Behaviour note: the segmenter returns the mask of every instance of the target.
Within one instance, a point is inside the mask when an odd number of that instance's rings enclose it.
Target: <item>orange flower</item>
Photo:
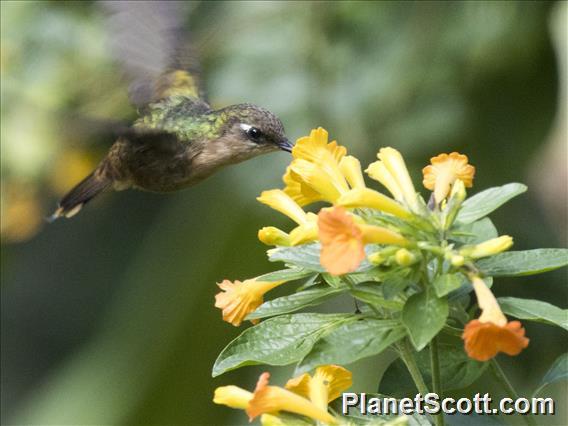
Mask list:
[[[465,342],[465,350],[470,358],[480,361],[486,361],[496,356],[499,351],[511,355],[518,355],[522,350],[528,346],[529,339],[525,337],[525,331],[520,322],[516,321],[509,322],[502,326],[489,322],[482,322],[479,320],[472,320],[466,326],[462,336]]]
[[[476,168],[468,163],[468,156],[453,152],[449,154],[444,153],[430,159],[432,164],[423,168],[423,185],[428,189],[434,191],[435,203],[439,203],[447,197],[454,182],[458,179],[462,181],[466,187],[472,187]]]
[[[233,282],[225,280],[217,285],[224,291],[219,292],[215,297],[215,307],[222,309],[223,320],[230,323],[235,326],[239,326],[247,315],[255,310],[263,303],[263,297],[265,293],[287,281],[264,282],[252,279],[242,282],[237,280]],[[255,324],[259,320],[251,321]]]
[[[337,206],[332,209],[319,211],[318,220],[319,237],[322,246],[320,257],[320,263],[330,274],[339,275],[355,271],[365,257],[364,245],[370,243],[375,243],[401,245],[406,245],[407,241],[403,236],[386,228],[370,225],[356,224],[352,216],[349,216],[343,207]]]
[[[319,421],[329,424],[337,424],[335,418],[325,410],[317,406],[309,400],[303,397],[281,387],[268,385],[270,374],[266,372],[260,375],[252,400],[250,400],[246,409],[250,421],[262,414],[269,413],[275,413],[279,411],[286,411],[306,416]]]
[[[486,361],[496,356],[498,352],[503,352],[509,355],[518,355],[522,350],[528,346],[529,339],[525,337],[525,331],[520,322],[516,321],[508,322],[491,290],[487,287],[482,279],[477,276],[470,277],[482,313],[478,319],[470,321],[466,326],[462,335],[465,345],[465,349],[469,357],[481,361]]]

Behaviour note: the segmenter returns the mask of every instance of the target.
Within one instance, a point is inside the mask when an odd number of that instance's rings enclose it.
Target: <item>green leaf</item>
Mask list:
[[[501,308],[505,314],[512,316],[516,318],[529,320],[558,326],[568,330],[568,310],[559,308],[543,301],[510,297],[503,297],[498,299]]]
[[[476,381],[483,373],[487,367],[488,363],[476,361],[468,357],[463,348],[463,342],[457,338],[452,338],[445,342],[438,345],[442,388],[446,391],[466,388]],[[379,387],[380,392],[398,397],[403,397],[416,393],[416,387],[402,360],[398,359],[389,366],[382,377]],[[431,370],[429,349],[424,349],[416,355],[416,361],[427,385],[431,388]]]
[[[541,273],[562,267],[568,264],[568,249],[558,248],[544,248],[531,250],[504,252],[488,258],[478,260],[476,263],[478,267],[484,274],[492,276],[519,276],[536,274]]]
[[[281,247],[268,250],[269,260],[273,262],[281,261],[295,266],[300,268],[304,268],[311,271],[320,272],[325,272],[320,263],[320,243],[313,243],[311,244],[307,244],[291,247]]]
[[[564,380],[568,380],[568,353],[565,353],[557,358],[556,360],[540,382],[539,386],[532,396],[538,395],[545,387],[551,384]]]
[[[298,365],[297,372],[305,372],[320,365],[333,363],[342,365],[351,363],[357,360],[377,354],[383,351],[406,334],[403,326],[397,320],[386,320],[366,317],[360,318],[355,317],[352,321],[343,323],[317,341],[312,349]]]
[[[456,274],[448,273],[437,276],[433,282],[433,284],[436,294],[439,298],[444,296],[452,291],[457,289],[461,287],[463,281],[461,277]]]
[[[480,243],[499,236],[497,230],[492,221],[488,218],[484,218],[469,224],[461,224],[457,229],[452,232],[451,239],[465,245],[472,245]]]
[[[416,349],[420,350],[426,346],[430,341],[441,329],[444,325],[449,313],[448,301],[444,298],[438,298],[433,290],[430,288],[411,296],[407,301],[403,309],[402,316],[402,320],[408,331],[411,341]]]
[[[266,364],[273,365],[285,365],[299,361],[309,352],[316,341],[327,331],[331,328],[336,327],[354,316],[350,314],[317,314],[302,313],[298,314],[284,315],[266,320],[255,326],[247,329],[225,347],[216,360],[212,373],[213,377],[246,365]]]
[[[403,306],[403,302],[396,300],[386,300],[383,294],[383,290],[380,284],[370,282],[372,283],[364,283],[356,285],[354,290],[350,290],[350,294],[354,297],[368,304],[392,310],[400,310]]]
[[[510,183],[502,186],[490,188],[479,193],[465,200],[457,216],[457,222],[464,223],[471,223],[486,216],[514,197],[526,191],[528,187],[519,183]]]
[[[320,263],[320,252],[321,246],[319,242],[306,244],[290,247],[280,247],[268,250],[269,260],[273,262],[281,261],[289,265],[293,265],[299,268],[303,268],[315,272],[325,272],[325,270]],[[361,272],[372,268],[372,265],[364,258],[356,272]],[[365,250],[369,252],[373,249],[368,245]]]
[[[332,275],[328,273],[322,273],[321,275],[325,282],[334,288],[339,288],[344,285],[344,284],[340,277]]]
[[[263,275],[257,278],[257,281],[267,281],[269,282],[286,280],[284,281],[291,281],[300,279],[316,275],[313,271],[300,268],[292,268],[278,271],[271,272]]]
[[[286,296],[280,297],[264,303],[258,308],[246,317],[247,320],[258,319],[293,312],[306,307],[317,305],[347,290],[347,287],[337,288],[333,288],[326,285],[312,288]]]
[[[390,274],[384,279],[383,284],[383,294],[386,299],[391,299],[393,298],[413,283],[410,278],[403,275],[399,273],[394,274]]]

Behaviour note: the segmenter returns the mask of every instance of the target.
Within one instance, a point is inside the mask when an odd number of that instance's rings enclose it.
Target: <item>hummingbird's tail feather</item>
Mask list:
[[[112,185],[112,180],[96,170],[95,170],[72,189],[63,197],[59,203],[57,210],[48,218],[48,222],[52,222],[61,217],[70,218],[77,214],[86,203],[99,194],[104,191]]]

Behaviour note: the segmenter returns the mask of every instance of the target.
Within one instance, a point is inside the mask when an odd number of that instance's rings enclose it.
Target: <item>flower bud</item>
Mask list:
[[[512,236],[504,235],[497,238],[494,238],[474,246],[467,247],[460,249],[460,254],[475,259],[491,256],[502,252],[506,250],[512,246],[513,242]]]
[[[396,251],[395,255],[395,259],[397,263],[401,266],[409,266],[417,262],[418,260],[418,256],[406,249],[403,248]]]

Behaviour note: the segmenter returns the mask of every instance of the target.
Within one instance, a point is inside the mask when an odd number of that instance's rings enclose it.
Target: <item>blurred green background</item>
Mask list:
[[[130,120],[137,115],[128,102],[126,86],[107,48],[109,37],[100,8],[90,2],[1,2],[2,293],[2,424],[247,424],[245,415],[211,403],[213,388],[229,383],[251,388],[262,368],[250,367],[211,380],[210,371],[217,353],[241,331],[221,321],[220,312],[213,307],[217,281],[252,277],[279,268],[267,262],[264,247],[256,238],[257,229],[268,224],[290,229],[284,217],[254,201],[262,190],[282,186],[280,178],[290,158],[283,153],[268,155],[225,170],[190,190],[163,196],[133,191],[101,196],[75,218],[48,225],[42,220],[54,209],[58,197],[84,176],[113,142],[110,130],[115,120]],[[566,246],[566,79],[567,3],[527,2],[193,2],[186,20],[203,65],[207,90],[214,106],[251,101],[279,114],[292,140],[321,125],[365,165],[374,160],[378,147],[390,145],[402,151],[417,185],[421,178],[420,169],[436,154],[455,150],[468,154],[477,171],[474,191],[513,181],[527,182],[530,191],[492,216],[500,232],[515,236],[515,249]],[[529,395],[554,359],[567,348],[565,331],[526,323],[531,345],[519,357],[500,359],[523,395]],[[537,298],[564,308],[568,307],[565,270],[534,277],[495,281],[496,295]],[[374,391],[389,358],[383,356],[353,365],[356,391]],[[557,399],[558,416],[539,420],[543,424],[566,424],[566,384],[557,384],[545,392]],[[486,376],[462,395],[491,391],[498,398],[500,392]],[[292,369],[271,369],[280,384],[292,373]],[[352,301],[336,301],[334,309],[352,310]]]

